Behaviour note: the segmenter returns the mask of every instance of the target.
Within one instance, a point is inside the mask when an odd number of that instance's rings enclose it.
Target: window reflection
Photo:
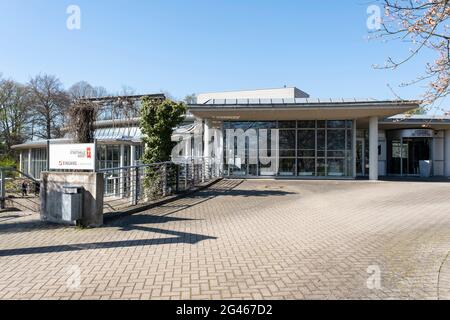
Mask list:
[[[232,163],[226,164],[224,171],[230,175],[244,176],[248,175],[271,176],[293,176],[344,177],[353,175],[353,147],[352,120],[331,120],[327,121],[303,120],[301,121],[268,121],[224,122],[224,129],[241,129],[245,130],[252,129],[256,130],[258,141],[257,145],[246,140],[245,150],[235,150],[235,155],[241,151],[246,157],[237,157]],[[277,155],[271,155],[273,140],[271,129],[279,128],[278,146]],[[258,158],[257,165],[248,162],[248,153],[257,151]],[[274,168],[270,161],[272,156],[276,156],[278,163],[278,171],[274,172]],[[224,143],[224,154],[227,155],[227,147]],[[231,145],[236,149],[236,139]]]

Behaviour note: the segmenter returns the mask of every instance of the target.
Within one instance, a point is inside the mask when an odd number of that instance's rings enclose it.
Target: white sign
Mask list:
[[[95,144],[50,144],[49,149],[49,170],[95,170]]]

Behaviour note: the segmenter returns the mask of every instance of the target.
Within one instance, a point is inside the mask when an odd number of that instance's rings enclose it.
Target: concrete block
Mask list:
[[[62,213],[62,201],[63,187],[67,185],[74,185],[84,187],[83,200],[83,215],[81,221],[82,225],[90,227],[98,227],[103,225],[103,204],[104,182],[103,174],[99,173],[85,172],[43,172],[41,176],[42,181],[41,186],[41,220],[57,223],[68,224],[63,220]]]

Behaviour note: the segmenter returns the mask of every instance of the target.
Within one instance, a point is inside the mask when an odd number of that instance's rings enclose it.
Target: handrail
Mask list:
[[[31,180],[36,183],[39,183],[39,181],[35,178],[30,175],[19,170],[13,167],[0,167],[0,170],[10,171],[14,171]]]
[[[123,170],[132,169],[136,169],[146,167],[160,166],[161,165],[174,164],[173,162],[167,161],[169,162],[164,162],[148,164],[143,164],[131,166],[117,167],[112,168],[108,168],[98,169],[97,172],[106,172]]]
[[[97,169],[96,173],[97,172],[101,173],[115,171],[133,169],[138,169],[148,167],[160,166],[165,165],[176,165],[179,163],[172,161],[166,161],[164,162],[155,163],[147,164],[140,164],[129,166],[118,167]],[[194,161],[197,159],[205,159],[205,157],[199,156],[197,157],[180,157],[176,159],[182,160],[180,159],[185,160]]]

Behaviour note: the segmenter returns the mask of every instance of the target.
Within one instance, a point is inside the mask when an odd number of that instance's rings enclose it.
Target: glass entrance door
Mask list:
[[[430,160],[430,138],[402,138],[389,141],[388,148],[388,164],[389,174],[396,175],[420,175],[420,168],[419,164],[421,160]]]
[[[419,162],[422,160],[430,160],[430,154],[429,139],[406,138],[402,140],[405,145],[405,148],[407,148],[407,156],[403,160],[403,175],[420,175],[420,171]]]
[[[365,174],[365,143],[364,138],[358,138],[356,142],[356,170],[357,176],[364,176]]]
[[[404,163],[403,159],[408,157],[408,150],[407,145],[403,144],[402,138],[397,140],[393,140],[389,142],[388,150],[389,164],[388,173],[392,175],[402,175],[403,173],[402,169]]]

